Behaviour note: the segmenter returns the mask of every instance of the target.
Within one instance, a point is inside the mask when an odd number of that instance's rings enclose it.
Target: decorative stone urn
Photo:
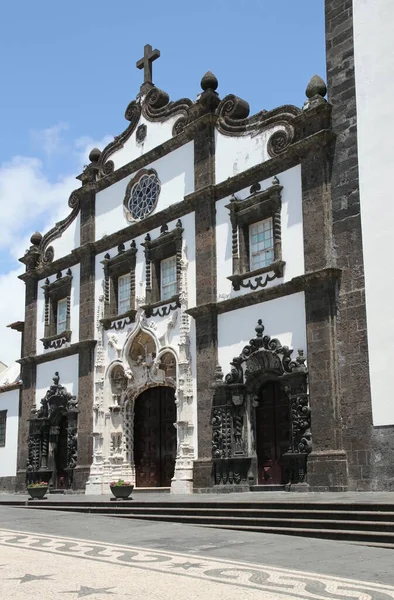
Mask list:
[[[134,486],[128,482],[110,482],[110,488],[114,498],[111,498],[111,500],[125,500],[129,498],[133,490]]]
[[[27,490],[29,494],[32,497],[29,499],[44,499],[45,496],[48,490],[48,486],[41,486],[37,487],[28,487]]]

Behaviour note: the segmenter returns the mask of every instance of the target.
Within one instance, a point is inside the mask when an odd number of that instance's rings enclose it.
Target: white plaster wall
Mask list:
[[[69,393],[78,396],[78,372],[79,358],[78,353],[64,358],[57,359],[43,363],[37,365],[36,392],[36,407],[38,408],[48,389],[53,383],[52,379],[53,379],[55,372],[59,372],[60,384],[64,386]]]
[[[261,319],[265,328],[264,335],[268,335],[279,339],[282,345],[286,345],[294,349],[293,356],[297,357],[297,349],[303,349],[307,356],[305,304],[304,292],[294,294],[263,303],[246,307],[226,313],[220,314],[218,318],[218,359],[225,375],[230,371],[230,363],[232,359],[240,354],[243,348],[255,335],[255,328],[259,319]]]
[[[80,289],[80,265],[78,264],[71,267],[72,275],[71,297],[70,316],[70,325],[72,333],[71,340],[71,344],[75,343],[79,341],[79,311]],[[45,283],[45,279],[38,281],[37,308],[37,354],[52,352],[54,349],[44,349],[43,344],[40,340],[44,337],[45,323],[45,303],[43,287]],[[52,275],[49,279],[50,283],[56,280],[56,275]],[[66,270],[64,270],[62,275],[65,275]]]
[[[19,398],[19,389],[6,392],[0,393],[0,411],[7,410],[6,435],[6,446],[0,448],[0,477],[16,476],[17,458],[18,422]]]
[[[146,168],[152,168],[156,170],[161,183],[161,189],[158,202],[154,212],[159,212],[171,205],[182,201],[186,195],[194,191],[194,147],[193,142],[189,142],[176,150],[146,166]],[[126,227],[130,224],[125,217],[123,207],[123,201],[127,185],[136,173],[134,173],[100,192],[96,196],[96,240]]]
[[[172,138],[172,131],[174,123],[179,119],[180,114],[161,123],[157,122],[150,122],[142,116],[134,132],[121,149],[114,153],[110,158],[114,162],[115,170],[132,161]],[[147,128],[147,134],[145,139],[142,143],[138,143],[136,139],[136,131],[141,124],[146,124]]]
[[[56,239],[50,244],[54,249],[54,259],[56,260],[71,253],[72,250],[80,246],[80,214],[79,214],[70,225],[63,233],[62,236]]]
[[[301,166],[298,165],[277,175],[283,189],[282,194],[281,225],[282,231],[282,258],[286,262],[283,278],[276,279],[268,283],[267,287],[271,287],[290,280],[295,277],[305,273],[304,258],[303,226],[302,211],[302,195]],[[217,212],[216,216],[217,222],[216,238],[217,260],[217,285],[218,301],[236,296],[250,293],[250,288],[242,288],[237,292],[233,290],[231,282],[226,278],[232,274],[232,235],[229,211],[226,207],[230,202],[230,196],[217,202],[216,207]],[[235,193],[236,198],[244,199],[250,195],[250,186]],[[262,190],[269,188],[272,184],[272,178],[260,182]]]
[[[394,3],[387,0],[353,0],[354,10],[355,58],[358,126],[358,149],[360,192],[367,314],[369,359],[373,417],[373,425],[394,425],[394,407],[390,378],[386,376],[391,371],[394,352],[394,313],[392,307],[392,300],[394,296],[394,279],[392,275],[392,262],[394,254],[394,237],[393,232],[394,214],[393,191],[393,158],[394,114],[392,108],[392,99],[394,95],[394,39],[393,35]]]
[[[216,131],[215,135],[216,143],[215,157],[216,179],[216,183],[219,183],[271,158],[268,153],[267,148],[268,141],[273,133],[284,129],[282,125],[277,125],[263,131],[257,135],[238,136],[228,136]]]

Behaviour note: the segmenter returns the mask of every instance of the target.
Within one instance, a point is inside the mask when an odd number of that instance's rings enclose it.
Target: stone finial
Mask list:
[[[40,243],[42,239],[42,234],[39,232],[37,231],[31,236],[30,241],[33,246],[39,246]]]
[[[304,350],[302,349],[298,349],[298,355],[296,358],[296,362],[299,368],[305,368],[306,357],[304,355]]]
[[[254,182],[250,188],[250,194],[255,194],[261,190],[261,186],[259,182],[256,182],[255,184]]]
[[[264,328],[261,318],[260,320],[259,318],[258,323],[255,329],[256,335],[257,338],[261,338],[263,336]]]
[[[327,93],[327,87],[323,79],[319,76],[315,74],[310,80],[306,89],[306,94],[307,98],[311,99],[315,96],[321,96],[323,99]]]
[[[97,148],[93,148],[90,153],[89,155],[89,159],[92,163],[96,163],[100,159],[101,153],[101,151]]]
[[[222,383],[223,379],[223,373],[222,369],[220,365],[216,365],[214,377],[215,383]]]
[[[218,85],[218,81],[216,77],[211,71],[207,71],[203,77],[202,77],[200,85],[204,92],[205,91],[210,90],[214,91],[217,89]]]

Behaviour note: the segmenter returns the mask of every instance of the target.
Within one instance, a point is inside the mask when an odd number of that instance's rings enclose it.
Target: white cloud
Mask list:
[[[31,136],[34,142],[47,156],[49,158],[56,154],[65,152],[67,149],[67,143],[66,145],[61,134],[68,129],[68,124],[64,122],[59,122],[59,123],[51,127],[39,131],[35,130],[31,131]]]
[[[70,193],[79,186],[76,176],[88,162],[88,154],[95,145],[101,149],[112,139],[107,136],[100,141],[93,140],[87,137],[77,139],[73,144],[72,157],[74,164],[70,167],[74,172],[62,176],[52,182],[45,173],[45,167],[42,161],[36,157],[15,156],[0,166],[0,203],[2,215],[2,226],[0,240],[0,253],[4,256],[9,255],[9,267],[4,274],[0,276],[0,360],[8,364],[20,357],[20,334],[6,328],[6,325],[18,320],[24,321],[24,284],[16,277],[24,270],[23,265],[17,266],[16,260],[23,255],[26,249],[30,245],[29,238],[36,229],[44,233],[56,222],[63,218],[69,213],[68,200]],[[55,143],[55,134],[50,143],[51,135],[44,133],[42,139],[48,143],[47,150]],[[44,130],[48,133],[60,126]]]

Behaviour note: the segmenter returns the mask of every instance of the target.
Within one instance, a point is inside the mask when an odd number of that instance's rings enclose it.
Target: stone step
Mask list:
[[[346,541],[357,541],[361,543],[368,542],[373,542],[380,546],[384,542],[394,546],[394,533],[380,532],[368,532],[361,530],[342,530],[318,529],[286,527],[276,528],[261,526],[220,525],[210,524],[202,524],[198,527],[215,528],[253,532],[267,533],[319,538]]]
[[[141,501],[134,498],[134,492],[132,498],[121,502],[122,507],[158,509],[158,510],[167,509],[182,510],[186,508],[190,509],[223,510],[266,510],[279,511],[285,513],[297,511],[304,511],[310,513],[330,512],[334,511],[342,513],[357,513],[376,512],[381,514],[386,513],[394,513],[394,504],[358,503],[343,504],[339,503],[295,502],[231,502],[211,501],[209,502],[189,500],[179,501],[170,499],[166,501]],[[108,498],[108,500],[73,500],[70,496],[69,499],[56,501],[52,500],[45,501],[46,506],[81,506],[90,507],[95,506],[99,507],[108,506],[114,507],[114,503]],[[0,505],[7,505],[14,506],[26,504],[27,499],[20,499],[22,500],[0,501]],[[29,501],[30,507],[35,503],[40,504],[41,501]]]
[[[39,501],[29,501],[28,508],[45,508],[49,510],[63,510],[68,511],[106,513],[121,512],[133,515],[143,514],[160,515],[165,511],[166,515],[176,516],[189,514],[204,517],[214,516],[219,514],[223,517],[234,518],[277,518],[283,520],[307,518],[311,520],[336,520],[340,521],[351,520],[360,521],[391,522],[394,526],[394,512],[360,511],[349,511],[345,512],[337,510],[329,511],[314,511],[299,509],[269,509],[259,506],[255,508],[224,508],[213,505],[208,508],[202,508],[188,505],[172,506],[168,503],[160,506],[147,506],[147,503],[138,503],[133,504],[123,501],[115,504],[111,502],[104,502],[95,504],[77,503],[67,503]]]
[[[281,528],[289,526],[296,528],[302,528],[307,527],[317,529],[331,529],[358,530],[377,532],[385,531],[392,533],[394,542],[394,522],[354,521],[319,520],[307,519],[287,519],[286,521],[267,518],[256,518],[252,517],[246,518],[222,516],[218,515],[208,517],[195,515],[180,515],[176,516],[166,514],[154,515],[151,513],[142,514],[132,513],[128,514],[111,512],[109,516],[122,518],[177,522],[193,524],[222,524],[246,526],[268,526],[277,528]]]
[[[287,494],[288,493],[286,490],[286,485],[277,485],[279,484],[271,485],[263,485],[255,484],[257,485],[250,486],[250,491],[253,492],[283,492]]]
[[[267,503],[258,502],[254,503],[200,502],[189,501],[153,502],[124,501],[115,503],[110,501],[55,501],[45,500],[25,502],[23,506],[28,509],[44,509],[50,511],[57,511],[99,514],[114,518],[146,520],[158,522],[168,522],[188,524],[197,526],[254,532],[283,534],[353,542],[390,548],[394,546],[394,504],[378,505],[379,510],[374,509],[375,504],[350,504],[355,510],[343,510],[344,506],[338,503],[326,504],[331,508],[322,510],[321,505],[314,503]]]

